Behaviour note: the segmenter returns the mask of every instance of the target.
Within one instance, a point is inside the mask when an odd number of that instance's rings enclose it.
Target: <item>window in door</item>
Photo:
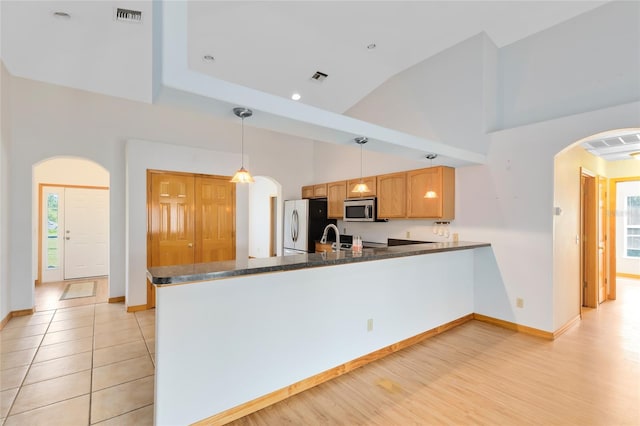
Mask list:
[[[626,200],[626,214],[625,235],[624,239],[625,243],[625,252],[627,257],[640,258],[640,196],[628,196]]]
[[[59,195],[55,193],[48,193],[46,203],[47,225],[46,236],[47,234],[46,261],[46,269],[51,270],[60,268],[60,253],[58,249],[58,230],[60,226],[59,219]]]

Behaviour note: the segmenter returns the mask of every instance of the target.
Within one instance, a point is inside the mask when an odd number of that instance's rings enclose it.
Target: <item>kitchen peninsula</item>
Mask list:
[[[156,349],[155,424],[185,424],[207,419],[205,424],[222,424],[266,406],[470,319],[474,311],[475,254],[492,249],[485,243],[456,242],[364,249],[362,253],[347,252],[304,254],[292,256],[167,267],[150,268],[147,275],[156,288]]]

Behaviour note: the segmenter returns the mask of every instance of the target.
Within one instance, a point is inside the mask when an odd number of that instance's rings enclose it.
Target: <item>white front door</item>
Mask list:
[[[44,186],[42,193],[43,240],[42,249],[42,282],[60,281],[64,279],[68,279],[108,275],[109,205],[109,190],[101,189],[50,187]]]
[[[108,226],[109,190],[74,188],[65,188],[65,271],[64,275],[66,279],[106,275],[108,274]]]

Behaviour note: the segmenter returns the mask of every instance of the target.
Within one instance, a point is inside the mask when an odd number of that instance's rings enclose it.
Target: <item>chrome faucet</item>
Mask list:
[[[339,252],[340,250],[340,234],[338,229],[337,226],[333,224],[330,224],[325,227],[322,237],[320,241],[321,244],[326,244],[327,240],[327,235],[328,231],[330,228],[334,229],[336,237],[336,251]]]

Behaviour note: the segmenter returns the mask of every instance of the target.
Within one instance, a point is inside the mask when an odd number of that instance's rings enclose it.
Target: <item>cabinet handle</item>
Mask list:
[[[193,247],[193,243],[188,243],[188,247],[191,248]]]

